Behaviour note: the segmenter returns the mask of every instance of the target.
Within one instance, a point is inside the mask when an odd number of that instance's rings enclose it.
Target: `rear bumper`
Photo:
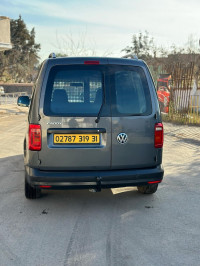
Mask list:
[[[141,169],[121,170],[99,171],[42,171],[38,169],[32,168],[26,166],[27,180],[30,185],[35,187],[44,186],[51,186],[51,189],[55,189],[92,188],[110,188],[114,187],[135,186],[139,186],[146,185],[150,182],[158,181],[158,183],[162,181],[164,173],[164,171],[161,165],[160,165],[155,168]]]

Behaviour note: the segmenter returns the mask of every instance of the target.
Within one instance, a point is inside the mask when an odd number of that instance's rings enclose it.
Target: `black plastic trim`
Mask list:
[[[121,170],[99,171],[42,171],[38,169],[27,167],[26,168],[28,179],[27,181],[33,186],[47,185],[51,185],[53,189],[60,189],[83,188],[95,188],[98,184],[99,177],[101,180],[101,188],[111,187],[138,186],[148,184],[149,181],[162,181],[164,173],[164,171],[161,165],[154,168],[143,169]]]

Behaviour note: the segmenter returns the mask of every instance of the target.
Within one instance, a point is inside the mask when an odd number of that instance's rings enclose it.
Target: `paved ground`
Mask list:
[[[12,104],[1,104],[0,102],[0,117],[4,117],[10,115],[15,115],[26,114],[28,112],[28,108],[17,106],[16,103]]]
[[[135,188],[104,190],[100,193],[92,193],[87,190],[81,191],[52,191],[40,199],[33,201],[25,199],[23,189],[23,168],[22,145],[26,119],[24,114],[12,115],[5,114],[0,119],[0,265],[35,265],[58,265],[97,265],[101,266],[108,265],[159,265],[200,265],[200,255],[200,146],[199,142],[200,128],[194,127],[190,128],[174,126],[170,124],[165,124],[165,139],[164,156],[165,178],[155,195],[140,195]]]

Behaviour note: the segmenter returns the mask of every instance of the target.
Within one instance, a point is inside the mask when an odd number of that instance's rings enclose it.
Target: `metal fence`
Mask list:
[[[19,96],[22,96],[27,95],[27,92],[18,92],[16,93],[6,93],[0,94],[0,105],[14,104],[17,103],[17,100]],[[29,94],[28,96],[30,96]]]
[[[186,124],[190,124],[199,125],[200,127],[200,96],[198,95],[189,95],[187,98],[187,106],[183,106],[185,107],[179,105],[178,101],[170,101],[169,107],[169,111],[167,114],[163,114],[163,120],[166,121],[173,121],[179,123]]]
[[[200,126],[200,96],[198,95],[194,95],[190,96],[190,101],[188,113],[188,122],[194,124],[199,124]]]
[[[165,65],[163,69],[164,73],[171,73],[171,81],[172,87],[170,92],[170,96],[168,113],[163,115],[164,120],[174,121],[186,124],[200,124],[200,96],[192,93],[194,81],[194,62],[186,64],[180,63]]]
[[[177,113],[184,114],[188,112],[190,103],[190,97],[193,83],[194,63],[184,64],[178,63],[171,68],[172,78],[172,87],[173,87],[171,95],[171,100],[173,103],[174,107],[174,111]]]

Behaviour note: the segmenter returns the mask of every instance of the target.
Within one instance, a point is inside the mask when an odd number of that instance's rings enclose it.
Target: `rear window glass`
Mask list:
[[[147,115],[151,114],[151,101],[149,89],[145,74],[143,70],[139,67],[129,67],[125,66],[125,67],[122,66],[115,69],[111,78],[112,82],[112,92],[114,96],[113,99],[113,115]]]
[[[85,114],[96,115],[101,107],[103,96],[103,79],[101,71],[97,70],[93,70],[73,69],[74,70],[60,68],[56,68],[51,70],[49,76],[49,80],[47,86],[45,98],[45,113],[53,115],[53,114],[58,115],[78,115],[82,116]]]
[[[50,71],[46,88],[44,103],[44,114],[50,116],[78,116],[82,117],[87,116],[96,117],[102,105],[102,108],[101,116],[113,116],[150,115],[152,111],[151,100],[149,88],[144,70],[140,67],[121,65],[102,65],[96,66],[72,65],[70,66],[54,66]]]

